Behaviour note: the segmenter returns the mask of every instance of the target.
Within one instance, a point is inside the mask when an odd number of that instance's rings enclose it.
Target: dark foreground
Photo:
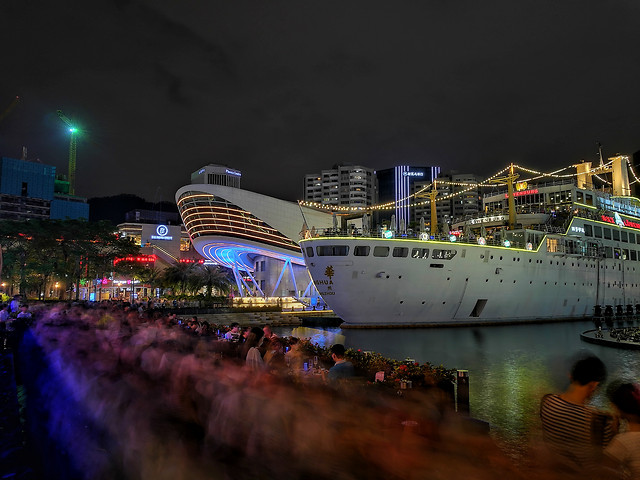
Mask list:
[[[3,418],[14,421],[2,432],[13,431],[18,448],[12,464],[2,462],[6,478],[63,479],[245,479],[264,478],[291,479],[485,478],[568,478],[546,466],[545,456],[533,446],[527,459],[513,460],[497,448],[490,437],[469,427],[469,423],[453,411],[450,403],[439,389],[427,389],[399,397],[354,382],[328,386],[316,379],[309,380],[290,371],[252,372],[219,344],[191,336],[161,319],[139,319],[137,314],[103,310],[52,311],[47,311],[24,333],[16,360],[18,381],[26,393],[22,428],[16,421],[17,402],[3,402]],[[11,379],[2,386],[11,398]],[[17,442],[21,434],[27,443]]]

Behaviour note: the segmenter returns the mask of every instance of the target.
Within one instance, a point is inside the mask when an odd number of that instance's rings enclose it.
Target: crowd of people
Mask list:
[[[571,372],[571,384],[566,392],[544,396],[541,405],[541,421],[544,443],[533,445],[530,458],[515,461],[499,449],[490,437],[470,427],[464,416],[456,414],[447,396],[435,389],[414,392],[401,398],[377,393],[348,381],[354,369],[344,357],[344,345],[331,347],[332,367],[325,376],[313,375],[313,381],[306,381],[303,364],[308,361],[297,348],[295,340],[278,338],[269,327],[244,329],[237,325],[203,327],[197,318],[184,319],[155,312],[143,315],[135,309],[106,305],[95,308],[61,305],[39,312],[25,337],[21,362],[26,363],[41,355],[47,372],[31,372],[33,385],[39,390],[38,408],[46,410],[46,432],[70,457],[81,479],[212,479],[276,478],[283,479],[430,478],[549,478],[640,478],[640,390],[631,383],[613,382],[608,389],[614,410],[602,413],[588,406],[589,399],[606,379],[606,367],[594,356],[578,361]]]

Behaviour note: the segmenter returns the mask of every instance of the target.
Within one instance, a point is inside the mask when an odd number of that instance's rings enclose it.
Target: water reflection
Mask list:
[[[613,348],[584,343],[580,339],[580,333],[594,327],[590,321],[557,323],[480,327],[403,329],[327,329],[330,335],[344,335],[346,347],[376,351],[388,357],[402,359],[409,357],[419,361],[453,368],[470,370],[470,407],[472,416],[489,422],[496,436],[505,442],[507,447],[519,451],[531,435],[538,435],[540,426],[538,415],[539,401],[544,393],[563,391],[568,384],[568,372],[578,353],[588,351],[600,357],[608,367],[609,379],[622,378],[634,381],[640,380],[640,351],[618,350]],[[608,407],[603,388],[592,402],[601,407]]]

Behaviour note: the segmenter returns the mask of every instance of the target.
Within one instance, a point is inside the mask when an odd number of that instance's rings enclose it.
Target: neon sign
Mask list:
[[[513,193],[513,196],[516,197],[534,194],[540,193],[538,189],[530,189],[532,190],[517,191]],[[505,194],[505,198],[508,198],[508,194]]]
[[[241,176],[241,172],[233,170],[227,169],[225,169],[225,173],[236,176],[240,177]]]
[[[406,172],[402,172],[403,177],[404,176],[413,177],[422,177],[424,176],[424,172],[414,171],[404,171]]]
[[[173,240],[173,236],[168,236],[169,228],[165,225],[158,225],[156,229],[156,234],[158,235],[151,235],[150,238],[154,240]]]
[[[140,255],[134,256],[132,255],[125,257],[118,258],[114,259],[113,264],[116,265],[123,261],[141,263],[153,263],[157,260],[157,256],[152,254],[153,255]]]
[[[627,219],[623,219],[616,213],[617,218],[605,215],[601,215],[601,221],[612,224],[616,224],[620,226],[629,228],[640,229],[640,223],[632,221]]]

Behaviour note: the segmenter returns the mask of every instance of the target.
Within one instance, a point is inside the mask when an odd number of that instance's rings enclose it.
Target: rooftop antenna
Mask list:
[[[600,142],[596,142],[598,147],[598,151],[600,163],[601,168],[604,165],[602,153],[602,146]]]

